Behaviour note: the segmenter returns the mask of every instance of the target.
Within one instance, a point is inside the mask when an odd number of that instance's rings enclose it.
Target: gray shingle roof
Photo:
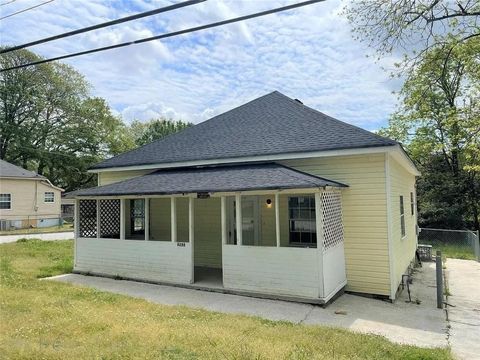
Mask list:
[[[342,122],[304,105],[280,93],[275,91],[210,119],[202,123],[139,148],[104,161],[94,166],[93,169],[201,160],[233,158],[251,156],[357,148],[397,145],[396,142],[352,125]]]
[[[222,192],[275,189],[306,188],[316,188],[328,186],[345,187],[346,185],[319,177],[311,175],[274,163],[267,164],[255,164],[194,168],[183,168],[159,170],[152,173],[112,184],[76,191],[71,194],[66,194],[67,197],[90,196],[146,195],[160,195],[203,192]]]
[[[8,177],[25,178],[29,178],[44,179],[46,178],[42,176],[35,173],[36,172],[29,171],[25,169],[10,163],[3,160],[0,160],[0,177]]]

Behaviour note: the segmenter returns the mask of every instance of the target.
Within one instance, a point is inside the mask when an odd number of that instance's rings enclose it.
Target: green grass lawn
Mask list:
[[[437,250],[441,250],[443,256],[447,258],[451,258],[469,260],[477,260],[471,247],[454,245],[442,244],[437,244],[432,246],[432,254],[435,255]]]
[[[359,334],[339,329],[325,327],[296,325],[286,322],[275,322],[253,317],[230,315],[178,306],[164,306],[133,298],[51,281],[38,279],[71,271],[73,241],[45,242],[34,240],[0,245],[0,354],[2,359],[162,359],[434,359],[452,359],[449,349],[426,349],[394,344],[379,336]]]
[[[72,223],[68,224],[69,223],[58,226],[34,228],[19,229],[4,231],[0,231],[0,235],[6,235],[27,234],[50,233],[57,232],[68,232],[73,231],[73,225]]]

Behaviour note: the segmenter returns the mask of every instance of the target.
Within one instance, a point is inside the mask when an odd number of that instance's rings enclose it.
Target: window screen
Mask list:
[[[400,218],[401,232],[401,236],[404,237],[406,233],[405,228],[405,224],[404,205],[404,200],[403,196],[400,196]]]
[[[0,209],[11,209],[11,194],[0,194]]]
[[[298,245],[302,246],[316,245],[317,242],[316,229],[315,198],[312,196],[297,196],[293,197],[289,197],[289,240],[290,244],[298,246]]]
[[[55,199],[54,194],[54,192],[45,192],[44,197],[44,202],[47,203],[54,203]]]

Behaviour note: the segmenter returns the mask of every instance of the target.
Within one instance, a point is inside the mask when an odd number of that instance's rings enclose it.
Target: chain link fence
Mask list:
[[[447,257],[462,259],[476,260],[480,261],[480,247],[478,231],[460,230],[434,229],[428,228],[421,228],[418,237],[419,248],[422,245],[428,245],[432,247],[432,254],[439,250]]]
[[[0,219],[0,235],[29,234],[51,232],[73,231],[73,217],[68,214],[63,214],[60,216],[35,216],[17,217],[13,219]]]

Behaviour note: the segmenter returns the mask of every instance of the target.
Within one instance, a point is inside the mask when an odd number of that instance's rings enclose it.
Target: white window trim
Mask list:
[[[49,191],[45,191],[44,194],[44,203],[47,204],[54,204],[55,202],[55,192]],[[46,197],[47,193],[50,194],[50,192],[53,196],[53,201],[46,201]]]
[[[296,247],[301,247],[312,248],[314,244],[318,249],[318,234],[316,228],[316,214],[313,220],[315,223],[315,229],[316,241],[315,243],[311,242],[310,243],[292,242],[290,240],[290,235],[291,231],[290,226],[292,220],[290,217],[290,198],[295,197],[309,197],[314,199],[314,207],[315,211],[317,210],[315,205],[316,203],[316,199],[314,195],[315,194],[297,194],[293,195],[289,195],[287,198],[288,221],[289,230],[288,233],[288,242],[289,246]],[[315,233],[312,230],[311,234]]]
[[[405,209],[404,195],[399,195],[400,205],[401,205],[400,212],[400,226],[401,236],[401,240],[404,240],[407,236],[406,228]],[[403,220],[403,229],[402,226],[402,218]],[[403,207],[403,215],[401,211]]]
[[[11,193],[3,193],[0,195],[10,195],[10,207],[7,209],[0,209],[0,211],[11,211],[13,208],[13,197]],[[5,202],[7,201],[2,201]]]

